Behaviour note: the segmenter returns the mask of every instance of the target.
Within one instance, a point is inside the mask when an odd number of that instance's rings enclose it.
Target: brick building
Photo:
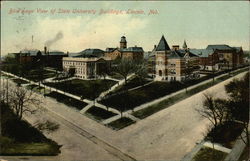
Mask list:
[[[160,81],[183,81],[193,79],[195,79],[199,77],[199,61],[197,56],[189,51],[187,47],[186,42],[184,42],[183,47],[185,49],[179,49],[179,47],[175,48],[171,50],[164,36],[163,35],[159,43],[155,48],[153,51],[155,54],[155,69],[156,73],[155,76],[155,80]]]
[[[127,47],[127,43],[126,38],[125,36],[122,36],[120,42],[120,47],[114,48],[106,48],[105,54],[104,52],[105,57],[110,58],[112,60],[114,60],[118,58],[122,58],[135,59],[143,59],[143,54],[144,52],[142,47],[136,47],[138,46],[132,47]]]

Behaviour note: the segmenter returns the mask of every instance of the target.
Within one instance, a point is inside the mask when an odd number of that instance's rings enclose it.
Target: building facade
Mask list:
[[[195,79],[199,77],[199,61],[197,56],[189,51],[186,46],[186,42],[184,42],[184,45],[185,49],[174,48],[171,50],[164,36],[163,35],[159,43],[155,48],[153,51],[155,54],[155,80],[160,81],[184,81],[192,79]]]
[[[143,59],[143,54],[144,52],[142,47],[136,47],[138,46],[132,47],[127,47],[127,43],[126,38],[125,36],[122,36],[120,42],[120,47],[114,48],[106,48],[105,54],[104,52],[105,57],[110,58],[112,60],[114,60],[118,58],[125,58],[133,60],[136,59]]]
[[[74,76],[84,79],[95,79],[99,78],[103,75],[110,71],[110,65],[111,59],[109,59],[105,57],[103,57],[103,51],[99,49],[87,49],[83,51],[75,54],[71,57],[67,57],[63,58],[62,65],[63,63],[63,69],[65,72],[69,72],[71,69],[74,70]]]

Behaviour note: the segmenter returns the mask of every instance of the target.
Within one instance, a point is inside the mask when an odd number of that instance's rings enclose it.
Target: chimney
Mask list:
[[[44,50],[44,54],[47,55],[47,47],[45,45]]]

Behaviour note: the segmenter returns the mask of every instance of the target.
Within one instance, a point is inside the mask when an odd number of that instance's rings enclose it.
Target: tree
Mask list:
[[[9,100],[10,98],[9,105],[10,107],[13,112],[17,117],[20,121],[22,118],[24,113],[31,113],[31,114],[35,113],[38,109],[38,108],[32,108],[31,105],[34,105],[35,107],[39,107],[39,106],[41,102],[34,94],[33,92],[25,89],[21,87],[14,87],[10,89],[9,94]]]
[[[242,135],[241,137],[243,141],[249,148],[250,142],[248,129],[249,117],[249,72],[241,79],[235,79],[225,86],[226,91],[230,97],[229,100],[228,108],[230,119],[234,121],[241,121],[244,127],[244,131],[246,138],[246,143]]]
[[[135,69],[136,67],[135,72],[136,76],[141,80],[139,81],[143,81],[148,75],[147,66],[147,64],[145,60],[140,60],[142,61],[138,61],[134,64],[136,65]]]
[[[227,104],[227,100],[215,98],[210,94],[208,93],[206,94],[204,94],[204,98],[203,105],[201,109],[196,109],[201,115],[202,116],[206,118],[212,123],[215,128],[224,121],[228,119]]]
[[[75,74],[75,68],[74,67],[70,67],[68,71],[68,75],[69,77],[73,77]]]
[[[120,64],[119,62],[115,68],[115,72],[119,74],[124,78],[125,82],[125,84],[127,83],[127,79],[128,75],[134,73],[136,70],[136,66],[133,60],[125,58],[124,58],[120,60]]]

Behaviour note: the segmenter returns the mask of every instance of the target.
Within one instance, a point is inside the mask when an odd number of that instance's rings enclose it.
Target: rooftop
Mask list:
[[[156,47],[155,51],[165,51],[170,50],[169,46],[164,36],[162,36],[160,41],[157,47]]]

